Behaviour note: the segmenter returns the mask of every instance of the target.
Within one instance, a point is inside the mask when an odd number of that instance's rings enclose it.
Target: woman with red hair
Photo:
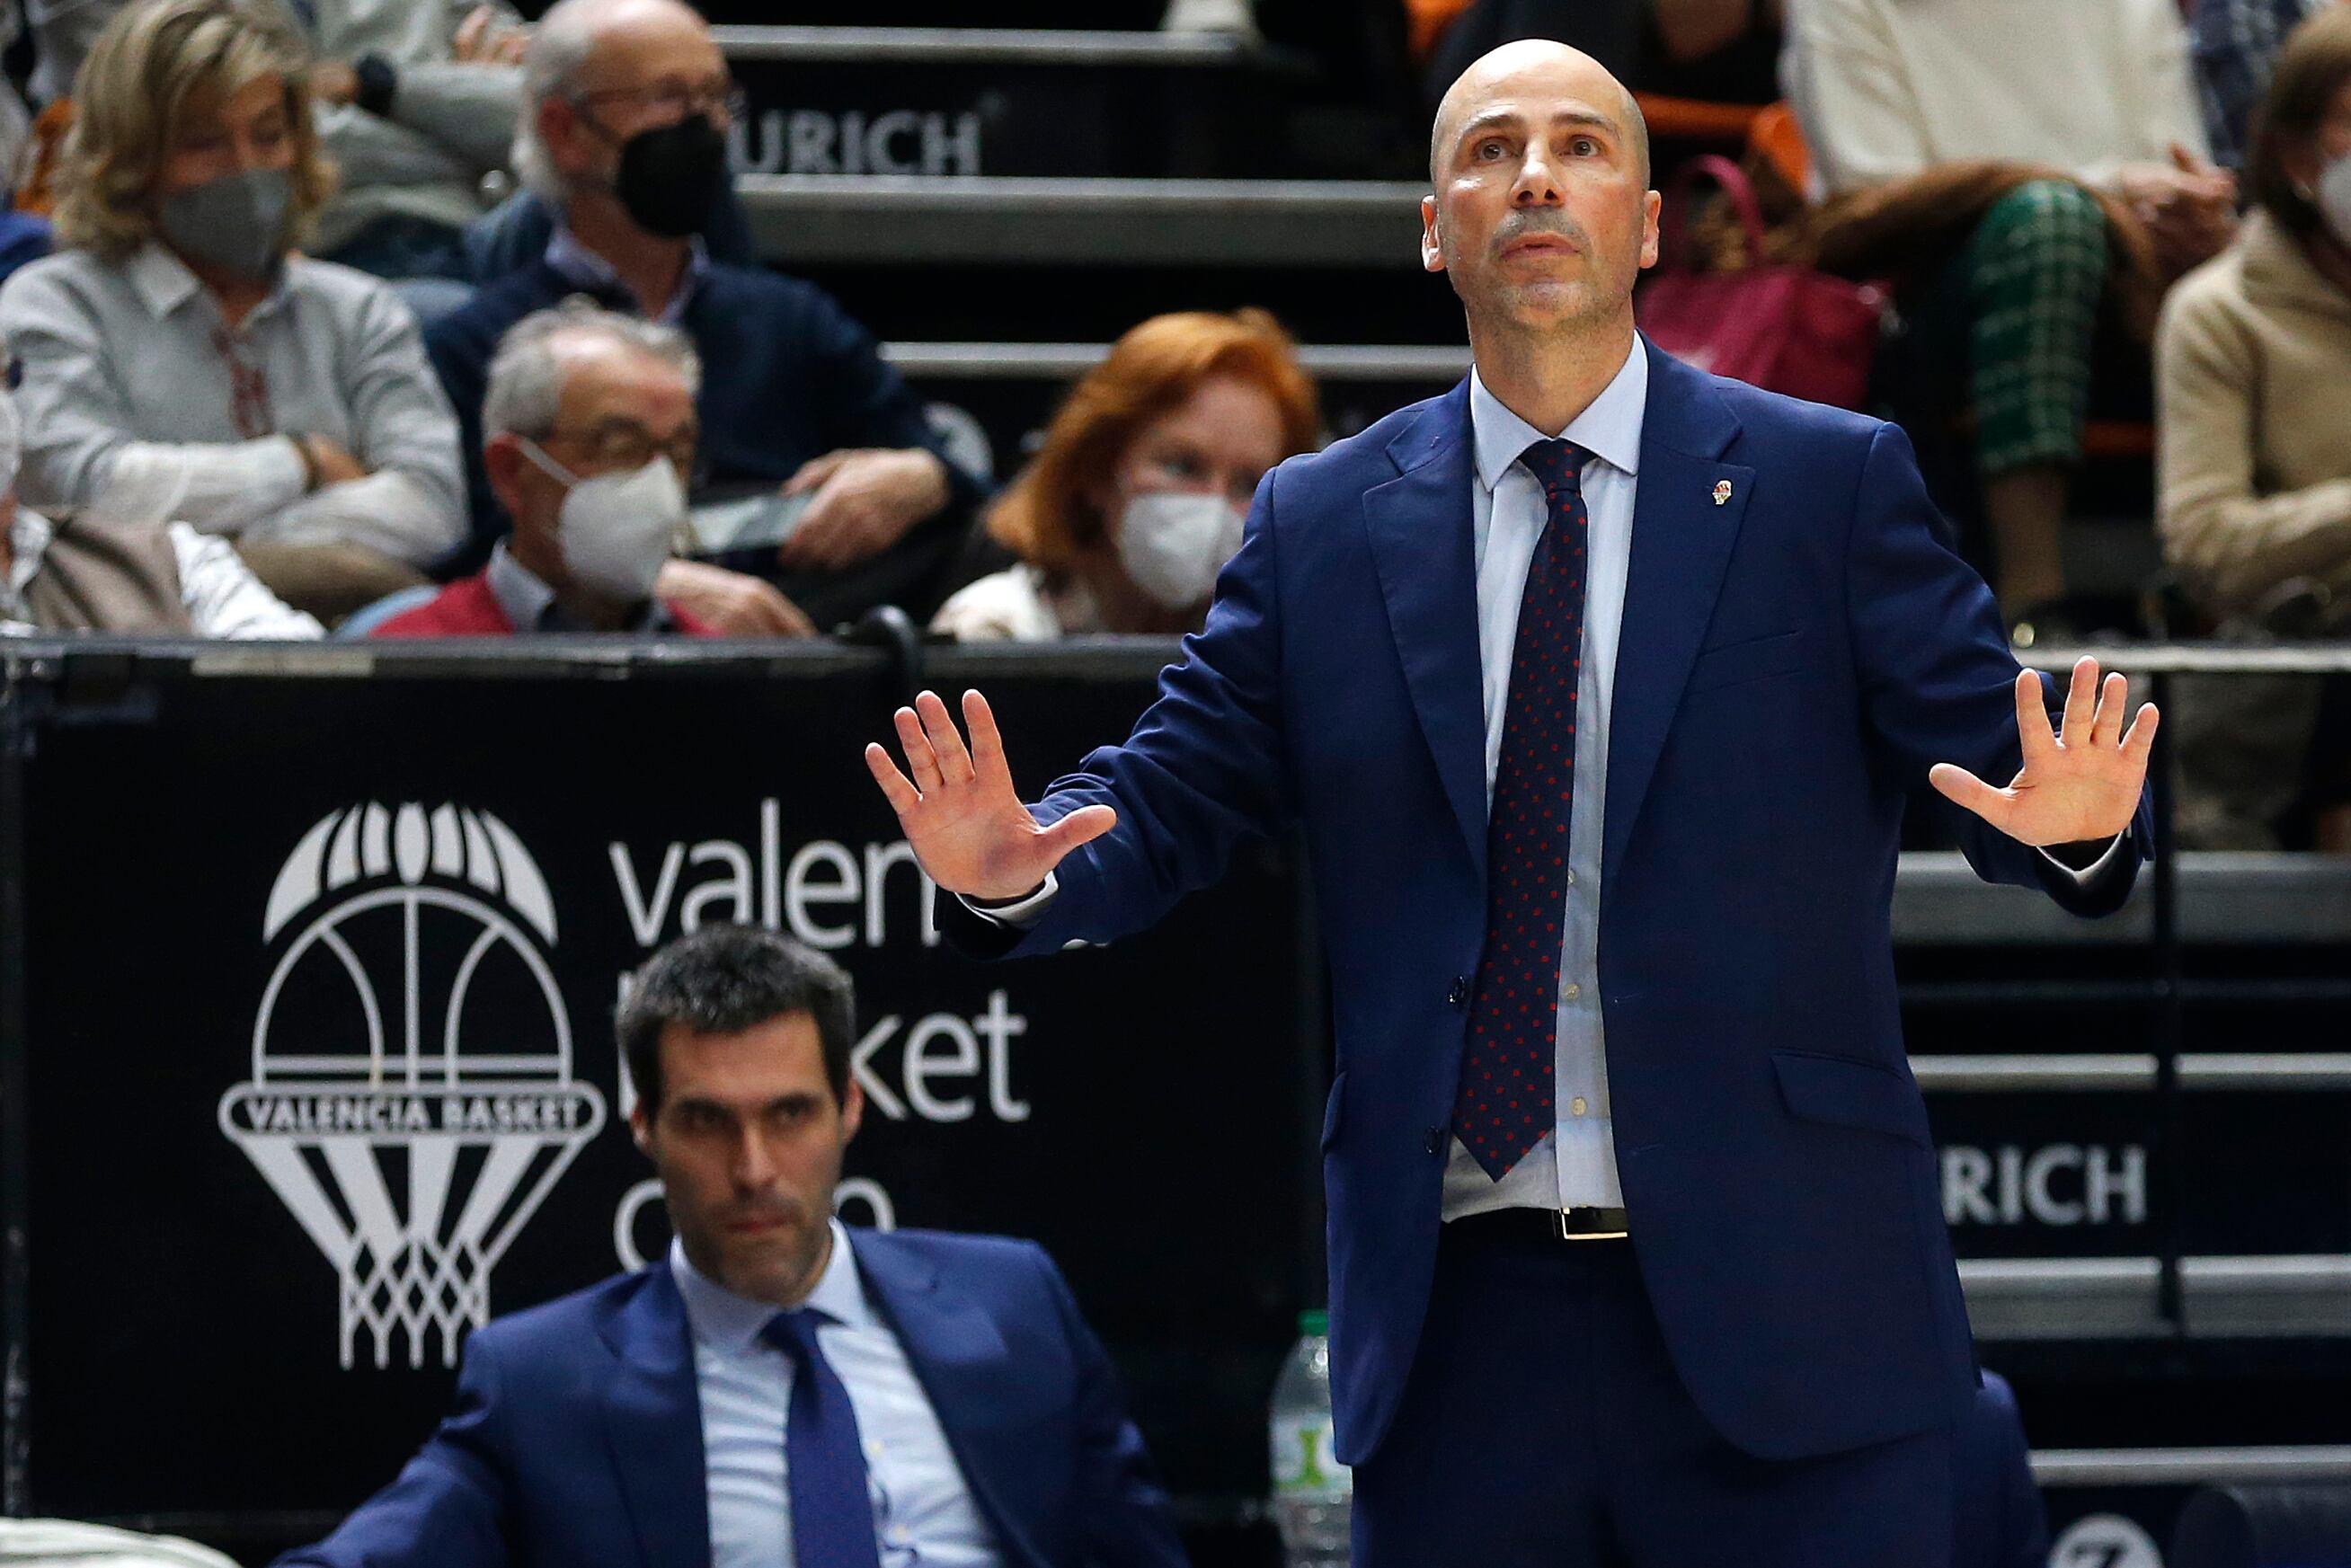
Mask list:
[[[1050,424],[1042,447],[987,517],[989,534],[1020,558],[1018,565],[967,585],[943,606],[931,628],[963,641],[1042,641],[1086,633],[1176,633],[1200,627],[1218,570],[1239,545],[1244,519],[1258,483],[1275,463],[1314,445],[1321,424],[1315,392],[1286,332],[1263,310],[1191,312],[1157,316],[1131,329],[1073,389]]]

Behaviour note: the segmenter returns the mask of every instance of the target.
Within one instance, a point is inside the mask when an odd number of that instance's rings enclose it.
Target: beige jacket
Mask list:
[[[2167,298],[2158,329],[2159,449],[2158,528],[2167,558],[2210,612],[2224,616],[2245,611],[2287,580],[2311,577],[2339,591],[2351,590],[2351,296],[2317,272],[2297,243],[2257,212],[2228,250],[2183,279]]]

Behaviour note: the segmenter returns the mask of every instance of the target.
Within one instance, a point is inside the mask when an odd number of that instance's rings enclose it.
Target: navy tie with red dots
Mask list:
[[[1587,572],[1588,513],[1580,487],[1582,464],[1592,455],[1572,442],[1554,439],[1532,443],[1519,459],[1543,488],[1549,517],[1529,567],[1514,640],[1499,754],[1489,809],[1487,920],[1454,1115],[1454,1132],[1482,1168],[1497,1182],[1552,1129],[1559,975],[1567,888],[1577,700]]]

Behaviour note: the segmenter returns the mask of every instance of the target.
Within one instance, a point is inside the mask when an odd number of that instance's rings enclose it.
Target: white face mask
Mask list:
[[[672,462],[657,455],[636,470],[580,479],[550,458],[528,437],[517,437],[526,455],[549,476],[569,486],[558,517],[559,544],[569,573],[578,586],[626,606],[650,599],[661,569],[669,559],[686,514],[686,497]]]
[[[1169,610],[1186,610],[1205,602],[1213,593],[1217,574],[1240,546],[1246,517],[1214,494],[1156,492],[1135,497],[1123,513],[1117,535],[1118,557],[1128,574],[1154,601]]]
[[[2345,246],[2351,246],[2351,152],[2332,161],[2323,172],[2314,190],[2314,200],[2336,240]]]

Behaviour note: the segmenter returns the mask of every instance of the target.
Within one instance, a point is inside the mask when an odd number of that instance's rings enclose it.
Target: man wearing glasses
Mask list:
[[[429,601],[382,622],[374,636],[410,637],[562,632],[715,634],[718,631],[691,606],[667,599],[660,587],[686,515],[684,479],[695,468],[701,365],[692,347],[676,329],[603,310],[577,298],[526,318],[507,335],[489,368],[482,420],[488,433],[480,455],[489,485],[514,528],[480,572],[450,584]],[[778,619],[791,634],[809,634],[807,621],[772,585],[716,571],[756,613]]]
[[[538,25],[525,57],[517,172],[560,220],[543,257],[485,289],[427,333],[427,349],[476,451],[487,364],[501,337],[517,319],[580,292],[609,308],[677,327],[702,353],[707,378],[700,397],[703,472],[689,478],[697,501],[778,490],[806,504],[782,544],[727,563],[774,580],[821,627],[887,601],[925,616],[952,584],[945,581],[980,487],[946,459],[917,399],[879,356],[872,337],[822,291],[801,280],[712,260],[700,235],[726,184],[726,136],[737,105],[733,84],[705,22],[679,0],[560,0]],[[507,527],[486,465],[472,465],[473,565]],[[664,580],[664,593],[703,608],[679,583]]]

